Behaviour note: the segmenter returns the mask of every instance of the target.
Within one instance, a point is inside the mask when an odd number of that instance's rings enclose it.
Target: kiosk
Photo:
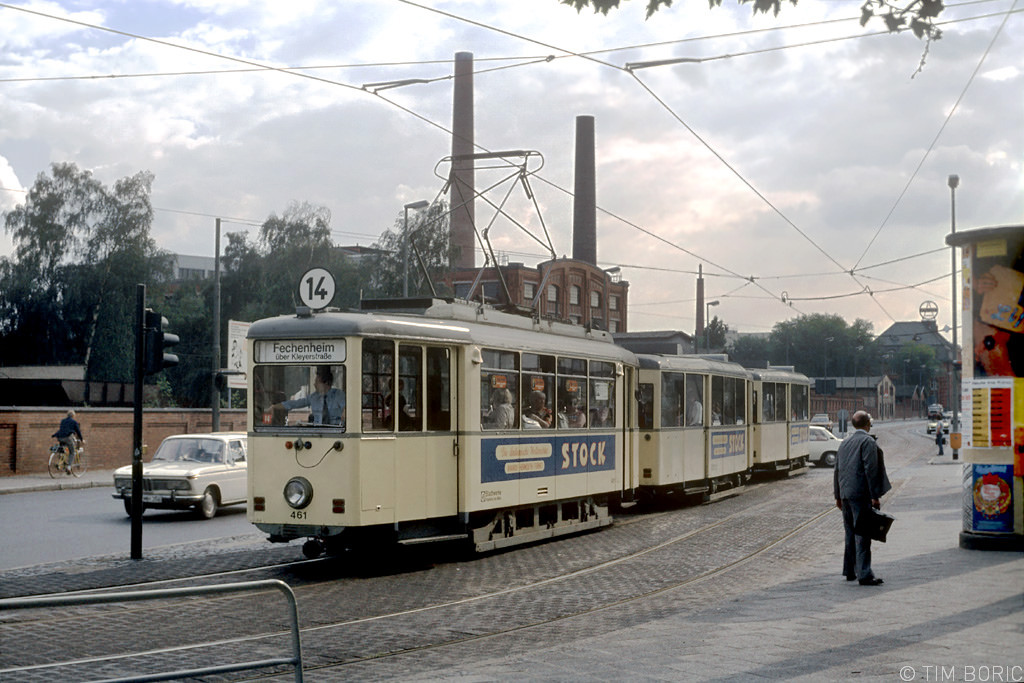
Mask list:
[[[960,535],[960,546],[968,549],[1024,550],[1024,343],[1024,225],[985,228],[953,233],[946,237],[947,245],[961,248],[964,364],[960,395],[962,414],[959,433],[951,434],[951,445],[960,447],[963,460],[963,529]]]

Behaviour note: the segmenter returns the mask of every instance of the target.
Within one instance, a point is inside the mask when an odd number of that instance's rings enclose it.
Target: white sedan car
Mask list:
[[[831,432],[823,427],[812,425],[809,428],[809,460],[820,466],[835,467],[837,451],[842,441]]]
[[[246,502],[247,492],[247,472],[246,459],[247,437],[245,433],[221,432],[217,433],[175,435],[164,439],[151,462],[143,463],[143,509],[194,509],[204,518],[209,519],[215,516],[219,507]],[[132,481],[132,467],[127,465],[114,471],[115,499],[123,500],[126,512],[131,515]]]

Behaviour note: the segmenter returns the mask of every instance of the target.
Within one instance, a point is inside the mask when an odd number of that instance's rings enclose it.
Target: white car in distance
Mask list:
[[[835,467],[837,452],[842,440],[837,437],[830,431],[821,426],[809,425],[809,460],[819,466]]]
[[[245,503],[247,492],[247,468],[246,459],[247,435],[243,432],[219,432],[215,433],[175,435],[165,438],[150,462],[143,464],[143,509],[161,509],[194,510],[205,519],[213,518],[221,506]],[[132,467],[127,465],[114,471],[114,498],[123,500],[126,513],[131,515],[132,481]]]

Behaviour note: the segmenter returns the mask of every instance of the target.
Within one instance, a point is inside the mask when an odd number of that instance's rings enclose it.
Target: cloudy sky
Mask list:
[[[0,3],[0,211],[24,201],[24,190],[54,162],[74,162],[108,184],[145,169],[154,173],[155,237],[160,247],[179,253],[213,256],[215,216],[224,218],[224,232],[248,231],[295,200],[330,208],[336,243],[369,245],[402,214],[402,204],[437,197],[451,149],[452,57],[462,50],[474,56],[476,142],[483,150],[536,150],[544,165],[531,180],[539,212],[519,188],[508,195],[507,210],[536,235],[547,229],[556,255],[571,255],[574,127],[577,115],[595,116],[600,266],[618,266],[631,285],[629,329],[694,329],[695,272],[701,264],[713,310],[734,330],[765,333],[778,321],[817,312],[870,320],[878,334],[894,321],[916,319],[922,301],[939,303],[938,327],[950,324],[949,174],[958,174],[957,229],[1024,223],[1024,15],[1013,0],[954,1],[940,17],[944,37],[930,46],[923,69],[915,75],[926,45],[909,34],[887,35],[878,21],[859,26],[859,0],[802,0],[767,18],[729,0],[713,11],[704,0],[679,0],[647,21],[642,0],[630,0],[607,16],[578,12],[553,0],[263,0],[101,0]],[[549,257],[542,246],[511,222],[495,220],[489,236],[504,258],[532,265]],[[700,60],[628,71],[625,64],[675,58]],[[477,172],[479,188],[500,182],[503,169]],[[362,85],[406,79],[427,81],[378,91]],[[487,196],[500,204],[509,190],[505,182]],[[0,256],[12,253],[9,236],[0,234]],[[478,205],[477,222],[486,226],[492,212]]]

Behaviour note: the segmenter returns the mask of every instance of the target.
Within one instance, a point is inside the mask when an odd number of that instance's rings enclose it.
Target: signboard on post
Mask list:
[[[243,374],[227,374],[227,386],[231,389],[247,389],[247,380],[246,375],[248,363],[246,348],[246,335],[251,323],[228,320],[228,347],[227,370],[234,372],[238,372]]]

